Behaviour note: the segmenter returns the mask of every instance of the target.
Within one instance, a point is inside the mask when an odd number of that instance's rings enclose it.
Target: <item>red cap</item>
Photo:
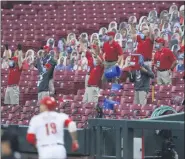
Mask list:
[[[44,105],[50,110],[54,110],[55,109],[57,105],[56,100],[52,97],[46,96],[48,97],[44,97],[40,102],[40,105]]]
[[[43,66],[45,66],[45,68],[49,69],[53,66],[49,63],[47,63]]]
[[[112,31],[111,31],[107,33],[108,36],[112,36],[115,37],[115,35],[116,33]]]
[[[18,62],[18,57],[14,56],[13,58],[12,56],[12,60],[15,62]]]
[[[162,38],[158,38],[155,40],[158,44],[159,43],[165,44],[165,40]]]
[[[49,46],[45,45],[43,48],[45,51],[45,49],[49,49]]]

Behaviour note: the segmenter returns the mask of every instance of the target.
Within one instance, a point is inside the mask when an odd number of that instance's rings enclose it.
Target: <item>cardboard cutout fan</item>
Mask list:
[[[55,42],[53,38],[49,38],[47,41],[46,45],[52,48],[56,47],[55,46]]]
[[[79,39],[80,37],[80,41],[85,44],[88,45],[89,40],[88,39],[88,34],[84,32],[85,33],[81,33]],[[86,47],[87,47],[87,46],[86,45]]]
[[[163,10],[160,14],[160,22],[162,26],[164,23],[169,22],[170,16],[167,10]]]
[[[108,29],[108,31],[111,31],[112,28],[115,28],[117,31],[117,22],[115,21],[111,21],[113,22],[110,22]]]
[[[98,33],[93,33],[90,38],[90,42],[91,44],[93,40],[99,40],[99,36]]]
[[[172,34],[171,26],[169,22],[168,24],[167,22],[163,24],[161,31],[162,34]]]
[[[132,39],[128,39],[128,42],[127,40],[124,52],[128,54],[135,52],[134,51],[134,43]]]
[[[170,14],[174,13],[172,12],[176,10],[178,11],[178,9],[177,5],[173,4],[170,8],[169,10],[169,14]]]
[[[160,37],[161,33],[159,28],[157,27],[155,27],[154,30],[154,39],[158,39],[156,38]]]
[[[181,28],[180,23],[175,23],[173,27],[173,33],[179,33],[180,35],[181,37],[183,33]]]
[[[156,23],[157,21],[157,17],[158,19],[157,15],[158,17],[157,12],[156,10],[154,10],[150,11],[150,12],[147,19],[148,21],[148,22],[152,23]]]
[[[101,29],[100,27],[99,34],[100,35],[104,35],[108,32],[107,28],[103,27]]]
[[[67,37],[67,43],[69,43],[72,39],[76,39],[76,35],[73,33],[69,33]]]
[[[128,28],[128,26],[127,22],[121,22],[119,26],[119,31],[121,31],[121,29]]]
[[[179,10],[176,10],[172,12],[170,19],[170,21],[172,25],[172,27],[175,23],[180,22],[180,15],[178,11]]]
[[[144,23],[141,23],[139,27],[139,31],[142,31],[147,28],[149,31],[149,27],[147,23],[146,22],[142,22]]]
[[[148,22],[147,17],[148,16],[142,16],[139,21],[139,25],[144,22],[147,23]]]
[[[125,48],[127,40],[128,30],[127,28],[124,28],[120,30],[120,34],[122,35],[122,47]]]
[[[137,19],[136,16],[130,16],[128,20],[128,24],[133,24],[137,23]]]
[[[115,37],[115,41],[117,41],[120,45],[122,48],[122,43],[123,39],[121,33],[116,33]]]
[[[181,40],[181,37],[179,33],[174,33],[171,38],[172,40],[175,39],[178,41],[179,44]]]

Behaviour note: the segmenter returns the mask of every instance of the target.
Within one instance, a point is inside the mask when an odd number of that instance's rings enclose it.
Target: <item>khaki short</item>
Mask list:
[[[8,86],[6,90],[5,95],[4,104],[17,105],[19,105],[19,86]]]
[[[38,101],[39,103],[42,99],[43,98],[47,96],[49,96],[49,91],[42,91],[44,92],[39,92],[38,95]]]
[[[99,93],[100,89],[97,87],[87,87],[85,90],[85,95],[84,93],[83,101],[84,103],[88,103],[93,102],[98,103]]]
[[[171,71],[167,70],[168,71],[164,71],[160,72],[162,71],[157,71],[157,84],[160,85],[164,84],[165,85],[172,84],[172,76]]]
[[[138,104],[145,105],[147,104],[147,92],[145,91],[135,91],[134,98],[134,104]]]

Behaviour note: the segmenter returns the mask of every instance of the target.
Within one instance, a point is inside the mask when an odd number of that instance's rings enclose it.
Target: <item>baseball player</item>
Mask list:
[[[43,98],[40,102],[40,114],[35,116],[31,119],[29,127],[27,133],[27,137],[26,137],[28,142],[36,146],[39,155],[39,159],[66,159],[66,151],[64,145],[64,128],[68,128],[70,134],[72,138],[72,151],[76,151],[79,147],[76,134],[77,128],[75,122],[72,121],[66,114],[62,113],[58,113],[53,110],[56,108],[56,102],[54,98],[52,97],[48,97],[48,96]]]

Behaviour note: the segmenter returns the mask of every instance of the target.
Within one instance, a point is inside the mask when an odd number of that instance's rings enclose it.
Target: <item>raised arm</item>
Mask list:
[[[149,26],[149,38],[150,38],[153,43],[154,41],[154,34],[153,30],[151,26]]]
[[[18,65],[20,70],[22,67],[23,60],[22,55],[23,57],[22,53],[23,55],[22,51],[18,51]]]

